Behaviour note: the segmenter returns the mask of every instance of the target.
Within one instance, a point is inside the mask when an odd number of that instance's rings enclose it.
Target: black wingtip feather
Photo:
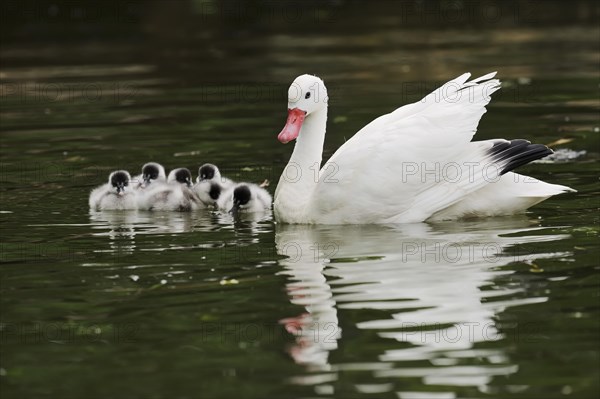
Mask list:
[[[489,149],[489,153],[494,161],[502,164],[503,168],[499,174],[502,175],[516,168],[538,159],[545,157],[553,153],[551,149],[541,144],[532,144],[526,140],[518,139],[507,142],[505,141],[500,141],[496,143]]]

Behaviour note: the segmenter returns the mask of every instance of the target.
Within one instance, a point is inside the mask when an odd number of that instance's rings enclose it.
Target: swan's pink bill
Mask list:
[[[292,109],[288,109],[288,116],[286,124],[278,136],[278,140],[282,143],[285,144],[297,138],[299,134],[304,120],[306,115],[306,112],[298,108],[294,108]]]

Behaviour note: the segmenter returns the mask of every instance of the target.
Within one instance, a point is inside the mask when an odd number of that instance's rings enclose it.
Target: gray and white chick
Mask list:
[[[251,183],[238,183],[227,190],[221,195],[218,201],[218,205],[219,209],[232,213],[234,216],[238,213],[243,212],[241,213],[263,212],[271,208],[272,198],[268,191],[258,185]]]
[[[179,168],[170,172],[165,183],[153,183],[141,192],[138,198],[138,208],[143,210],[160,211],[177,211],[184,212],[198,209],[203,207],[201,203],[191,188],[191,174],[189,170],[185,168]]]
[[[199,168],[196,184],[192,187],[198,197],[205,205],[209,206],[218,207],[217,203],[221,195],[235,185],[235,182],[227,178],[222,176],[217,166],[213,164],[207,163]]]
[[[167,179],[165,169],[161,164],[154,162],[148,162],[142,166],[142,173],[133,179],[134,187],[136,189],[145,189],[152,185],[152,183],[165,183]]]
[[[89,199],[89,208],[96,211],[111,210],[133,210],[137,209],[137,195],[131,184],[131,176],[126,170],[119,170],[113,172],[109,175],[108,182],[92,190]]]

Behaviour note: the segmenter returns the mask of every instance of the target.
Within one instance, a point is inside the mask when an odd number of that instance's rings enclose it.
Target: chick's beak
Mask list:
[[[240,204],[238,201],[234,201],[233,206],[229,211],[234,217],[237,216],[238,212],[239,212]]]

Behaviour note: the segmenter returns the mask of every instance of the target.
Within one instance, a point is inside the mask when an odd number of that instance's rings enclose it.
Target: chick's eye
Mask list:
[[[307,92],[305,96],[305,99],[309,99],[311,97],[311,93],[309,92]]]

